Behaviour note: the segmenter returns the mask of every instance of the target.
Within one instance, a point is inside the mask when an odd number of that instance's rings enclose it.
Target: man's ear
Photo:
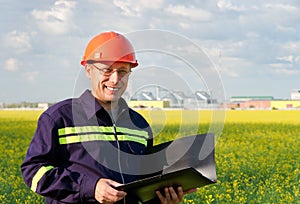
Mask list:
[[[91,73],[92,69],[91,71],[91,66],[88,64],[87,63],[84,67],[86,75],[90,80],[91,78]]]

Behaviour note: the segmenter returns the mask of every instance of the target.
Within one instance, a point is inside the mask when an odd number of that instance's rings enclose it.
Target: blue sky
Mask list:
[[[152,29],[166,31],[186,39],[194,43],[202,49],[214,64],[219,73],[227,99],[239,95],[272,96],[286,99],[290,98],[290,92],[294,89],[300,89],[300,0],[268,0],[264,1],[252,0],[239,1],[235,0],[189,0],[185,1],[155,0],[115,0],[111,1],[89,0],[59,0],[55,1],[45,0],[29,0],[25,1],[9,0],[1,0],[0,15],[1,26],[0,31],[0,102],[8,103],[25,101],[34,102],[55,102],[73,96],[75,84],[81,69],[80,61],[87,42],[95,35],[101,32],[113,30],[125,34]],[[143,69],[144,64],[141,60],[149,60],[156,61],[155,65],[163,67],[170,66],[168,59],[162,60],[151,59],[141,56],[139,69]]]

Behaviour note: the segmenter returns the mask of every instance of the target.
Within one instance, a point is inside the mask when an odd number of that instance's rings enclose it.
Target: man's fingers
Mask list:
[[[177,188],[177,195],[180,202],[181,202],[184,196],[183,188],[180,186]]]
[[[169,188],[165,187],[167,188],[164,188],[165,196],[167,200],[171,200],[172,198],[169,192]]]
[[[121,185],[123,185],[115,181],[108,179],[106,180],[107,184],[108,184],[113,187],[117,187]]]
[[[120,184],[109,179],[101,179],[97,182],[96,186],[95,197],[98,202],[103,203],[113,203],[118,201],[122,199],[126,196],[126,192],[122,191],[119,191],[114,188],[114,186],[120,185]]]
[[[171,200],[178,202],[181,200],[181,195],[180,197],[181,193],[183,196],[183,192],[181,187],[178,188],[178,192],[175,191],[173,187],[169,187],[168,189],[170,194],[170,199],[171,197],[170,201]]]
[[[164,198],[160,191],[156,191],[156,194],[160,200],[163,200]]]
[[[122,184],[120,184],[114,181],[110,180],[108,180],[107,183],[108,184],[107,189],[106,187],[108,193],[113,196],[124,197],[126,196],[126,192],[117,190],[113,187],[116,187]]]
[[[160,200],[162,204],[177,204],[182,201],[183,198],[185,194],[190,193],[197,191],[197,189],[191,189],[185,192],[184,192],[182,187],[180,186],[176,188],[176,190],[172,187],[165,187],[163,193],[164,191],[164,196],[160,191],[156,191],[156,194]]]

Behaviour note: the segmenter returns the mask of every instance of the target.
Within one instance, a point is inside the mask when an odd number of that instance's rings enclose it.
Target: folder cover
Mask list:
[[[205,177],[199,172],[193,168],[188,168],[177,171],[171,173],[159,175],[148,178],[143,179],[123,185],[116,187],[116,189],[121,190],[126,192],[133,197],[137,197],[139,201],[144,202],[148,201],[156,197],[155,191],[159,190],[162,192],[163,188],[166,187],[173,186],[176,191],[177,186],[182,186],[184,191],[195,188],[214,183],[216,182]]]
[[[216,170],[214,158],[214,134],[199,134],[199,135],[184,137],[154,146],[151,152],[153,153],[158,152],[163,153],[158,155],[164,155],[164,158],[157,158],[153,160],[147,160],[143,168],[150,168],[155,166],[162,170],[155,173],[148,177],[116,187],[116,189],[124,191],[129,195],[135,197],[142,202],[148,201],[156,197],[155,190],[161,190],[165,187],[173,186],[174,187],[182,186],[184,191],[195,188],[215,183],[217,179],[216,174]]]

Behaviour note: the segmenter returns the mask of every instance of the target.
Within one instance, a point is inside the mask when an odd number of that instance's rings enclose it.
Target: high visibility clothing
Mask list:
[[[26,184],[31,188],[31,190],[46,197],[46,203],[97,203],[94,197],[96,182],[101,178],[108,178],[116,181],[120,183],[126,183],[134,181],[141,178],[141,176],[122,172],[130,172],[134,167],[134,170],[141,167],[141,159],[131,160],[130,155],[143,155],[147,153],[147,149],[153,145],[152,131],[149,125],[141,115],[129,108],[124,100],[119,100],[119,112],[118,117],[112,119],[108,113],[97,101],[87,89],[79,98],[68,99],[52,106],[40,116],[35,134],[28,149],[25,159],[21,166],[21,170]],[[126,196],[126,203],[130,204],[139,203],[133,198]]]

